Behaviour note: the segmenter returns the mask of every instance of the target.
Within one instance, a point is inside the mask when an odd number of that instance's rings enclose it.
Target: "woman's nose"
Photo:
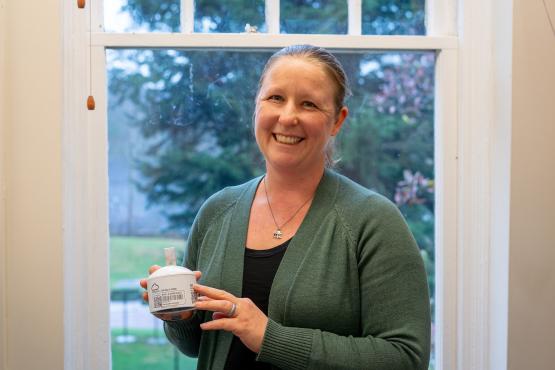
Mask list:
[[[282,110],[280,113],[280,117],[279,119],[280,123],[287,125],[294,125],[298,124],[298,112],[295,106],[295,105],[290,102],[289,103],[284,105]]]

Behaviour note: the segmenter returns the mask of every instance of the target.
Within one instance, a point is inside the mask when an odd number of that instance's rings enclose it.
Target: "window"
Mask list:
[[[155,362],[162,368],[163,358],[170,364],[167,354],[159,350],[164,337],[161,323],[150,316],[141,301],[137,282],[150,264],[162,263],[162,247],[175,246],[181,251],[190,226],[202,202],[223,187],[242,183],[263,172],[263,164],[252,134],[252,111],[258,78],[269,52],[225,50],[211,51],[163,49],[108,49],[107,56],[109,94],[108,98],[111,269],[112,309],[112,349],[114,370],[125,368],[131,349],[135,360],[144,359],[143,366],[157,353],[161,358]],[[430,288],[434,292],[434,167],[433,154],[434,52],[402,52],[378,53],[337,51],[337,55],[348,72],[354,96],[349,100],[350,119],[338,139],[339,155],[337,170],[358,182],[387,196],[401,208],[418,242],[428,269]],[[143,350],[150,342],[152,349]]]
[[[453,88],[454,83],[445,71],[454,68],[451,51],[457,47],[455,38],[425,36],[424,1],[249,1],[245,2],[122,0],[104,3],[104,13],[92,24],[104,24],[106,32],[93,33],[93,80],[97,91],[107,90],[107,96],[95,94],[99,103],[93,121],[107,130],[105,137],[100,131],[96,143],[109,150],[107,157],[98,159],[97,173],[108,191],[105,220],[110,228],[102,231],[109,241],[110,309],[112,363],[115,370],[156,363],[161,368],[186,368],[195,362],[180,355],[166,344],[159,322],[151,318],[140,301],[136,283],[151,263],[162,263],[162,248],[168,246],[183,247],[190,223],[202,201],[222,186],[239,183],[263,171],[253,140],[249,138],[253,97],[259,72],[271,51],[291,43],[313,43],[332,49],[346,67],[354,94],[349,103],[350,117],[337,142],[340,156],[339,171],[393,199],[402,210],[419,242],[429,275],[429,281],[434,299],[436,255],[435,244],[441,245],[454,236],[437,231],[447,221],[437,218],[437,206],[444,216],[446,190],[437,195],[435,190],[449,181],[443,156],[445,126],[454,113],[448,110],[435,114],[436,98],[449,99],[437,93]],[[442,364],[432,362],[432,368],[449,368]],[[400,35],[421,35],[409,39]],[[138,362],[129,365],[130,357]]]

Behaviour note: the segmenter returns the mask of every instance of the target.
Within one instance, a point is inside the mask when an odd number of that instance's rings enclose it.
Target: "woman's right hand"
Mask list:
[[[192,311],[188,311],[177,313],[153,313],[153,315],[162,320],[167,321],[174,321],[187,320],[191,318],[195,310],[190,310]],[[149,275],[153,273],[162,266],[154,265],[149,268]],[[147,279],[140,279],[140,286],[146,290],[147,288]],[[201,276],[201,271],[194,271],[195,277],[198,282]],[[148,292],[144,291],[142,295],[144,301],[148,303]]]

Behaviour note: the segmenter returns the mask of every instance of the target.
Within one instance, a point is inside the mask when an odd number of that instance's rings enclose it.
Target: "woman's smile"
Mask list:
[[[274,138],[277,142],[282,144],[293,145],[297,144],[303,140],[303,138],[295,136],[292,136],[274,133],[273,136]]]

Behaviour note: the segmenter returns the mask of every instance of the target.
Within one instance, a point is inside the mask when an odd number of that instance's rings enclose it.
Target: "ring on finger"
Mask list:
[[[232,303],[232,307],[231,308],[227,313],[226,315],[230,318],[235,317],[236,312],[237,308],[237,305],[234,303]]]

